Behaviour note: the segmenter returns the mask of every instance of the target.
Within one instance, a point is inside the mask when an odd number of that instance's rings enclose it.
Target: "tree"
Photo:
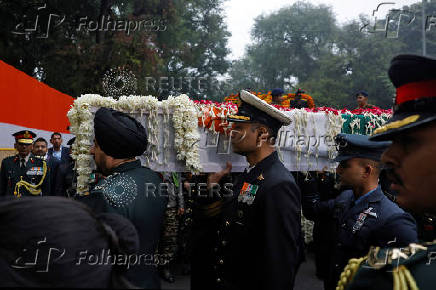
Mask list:
[[[221,1],[203,0],[85,0],[67,1],[63,0],[31,1],[0,1],[0,15],[7,25],[0,27],[0,54],[3,60],[61,91],[76,97],[84,93],[97,93],[104,94],[101,81],[105,73],[111,69],[120,68],[134,72],[138,85],[136,94],[149,94],[166,96],[170,93],[178,93],[182,91],[158,90],[156,87],[147,86],[146,78],[150,77],[157,80],[161,77],[200,77],[211,78],[224,73],[230,64],[224,59],[228,53],[226,45],[228,33],[222,19]],[[29,25],[39,15],[40,31],[21,35],[11,33],[20,22]],[[56,15],[59,25],[52,21],[50,25],[50,35],[46,38],[40,38],[43,28],[48,26],[51,14]],[[122,26],[129,21],[133,23],[143,22],[142,30],[136,29],[127,32]],[[182,87],[183,91],[192,95],[199,94],[197,87]],[[112,25],[117,21],[121,21],[120,26]],[[46,2],[45,9],[37,9]],[[97,23],[103,23],[94,29]],[[212,95],[212,91],[203,93]]]

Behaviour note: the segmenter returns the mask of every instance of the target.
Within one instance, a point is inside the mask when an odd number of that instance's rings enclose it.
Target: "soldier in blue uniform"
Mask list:
[[[417,213],[425,213],[434,216],[436,212],[436,166],[436,59],[413,55],[399,55],[392,60],[389,70],[389,78],[397,89],[393,117],[383,126],[377,129],[371,139],[377,141],[392,140],[392,145],[382,154],[382,161],[387,169],[387,176],[392,180],[391,189],[397,192],[396,200],[400,206],[412,210]],[[399,248],[385,248],[373,247],[364,258],[350,260],[347,270],[343,273],[339,285],[341,289],[435,289],[436,281],[436,243],[434,242],[419,244],[411,244],[407,247]]]
[[[0,196],[9,195],[15,195],[16,197],[27,196],[33,196],[50,195],[50,174],[46,162],[31,155],[33,140],[37,135],[31,131],[25,130],[14,133],[15,141],[15,148],[18,152],[17,155],[8,157],[3,160],[2,163],[0,175]]]
[[[245,172],[238,176],[230,194],[226,194],[223,215],[224,219],[221,228],[218,232],[219,237],[216,249],[216,281],[219,287],[226,289],[292,289],[295,276],[303,254],[303,243],[300,223],[301,211],[300,191],[295,182],[293,177],[280,160],[275,148],[275,139],[280,128],[292,122],[290,117],[277,109],[245,91],[241,91],[240,96],[241,102],[237,115],[229,116],[228,120],[234,123],[231,139],[233,151],[246,157],[249,165]],[[217,183],[224,174],[229,173],[232,165],[228,164],[226,170],[210,175],[208,181],[210,187]]]
[[[404,246],[417,241],[417,237],[415,221],[410,214],[405,212],[384,195],[378,183],[380,168],[379,160],[384,149],[388,146],[390,142],[373,142],[368,140],[368,136],[361,135],[339,134],[335,139],[340,150],[335,160],[339,162],[337,169],[341,186],[350,186],[353,190],[345,190],[337,198],[326,201],[320,201],[318,192],[309,188],[314,185],[309,181],[303,188],[303,208],[305,216],[311,219],[319,219],[324,216],[333,217],[336,221],[336,232],[331,234],[336,236],[336,246],[330,250],[332,257],[328,276],[325,282],[325,289],[335,289],[338,280],[349,259],[361,257],[366,254],[371,246],[385,246],[390,245]]]
[[[148,142],[145,129],[138,121],[124,113],[112,109],[100,108],[95,115],[94,121],[95,143],[91,151],[98,169],[105,178],[100,180],[91,190],[89,195],[77,198],[89,206],[95,213],[107,212],[120,214],[130,220],[138,231],[139,241],[139,250],[136,263],[132,264],[127,273],[127,278],[136,286],[147,289],[160,289],[160,279],[157,270],[157,266],[166,262],[155,254],[162,229],[164,214],[167,202],[167,192],[161,192],[160,188],[161,178],[157,173],[146,167],[142,167],[140,161],[135,157],[142,155],[146,149]]]

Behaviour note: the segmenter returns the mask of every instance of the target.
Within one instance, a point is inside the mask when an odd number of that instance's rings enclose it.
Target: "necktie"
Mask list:
[[[25,160],[23,157],[20,162],[20,166],[22,169],[25,168]]]

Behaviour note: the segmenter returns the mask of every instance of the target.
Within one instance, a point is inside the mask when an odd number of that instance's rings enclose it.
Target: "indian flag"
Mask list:
[[[27,129],[36,133],[37,137],[43,137],[49,142],[50,137],[53,132],[59,132],[63,135],[64,145],[72,136],[67,129],[69,122],[66,115],[74,101],[73,97],[62,93],[52,88],[32,77],[0,60],[0,147],[1,151],[13,151],[15,141],[12,134],[18,131]]]

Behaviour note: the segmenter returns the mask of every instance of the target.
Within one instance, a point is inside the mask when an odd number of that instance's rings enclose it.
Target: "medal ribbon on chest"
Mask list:
[[[256,193],[259,187],[258,185],[253,185],[246,182],[245,181],[239,193],[238,200],[239,202],[248,203],[246,204],[251,205],[253,202],[255,198]]]
[[[377,218],[377,214],[374,212],[372,212],[373,207],[370,207],[358,215],[358,218],[353,226],[352,230],[353,234],[360,230],[363,225],[365,220],[368,215],[373,217],[376,218]]]

